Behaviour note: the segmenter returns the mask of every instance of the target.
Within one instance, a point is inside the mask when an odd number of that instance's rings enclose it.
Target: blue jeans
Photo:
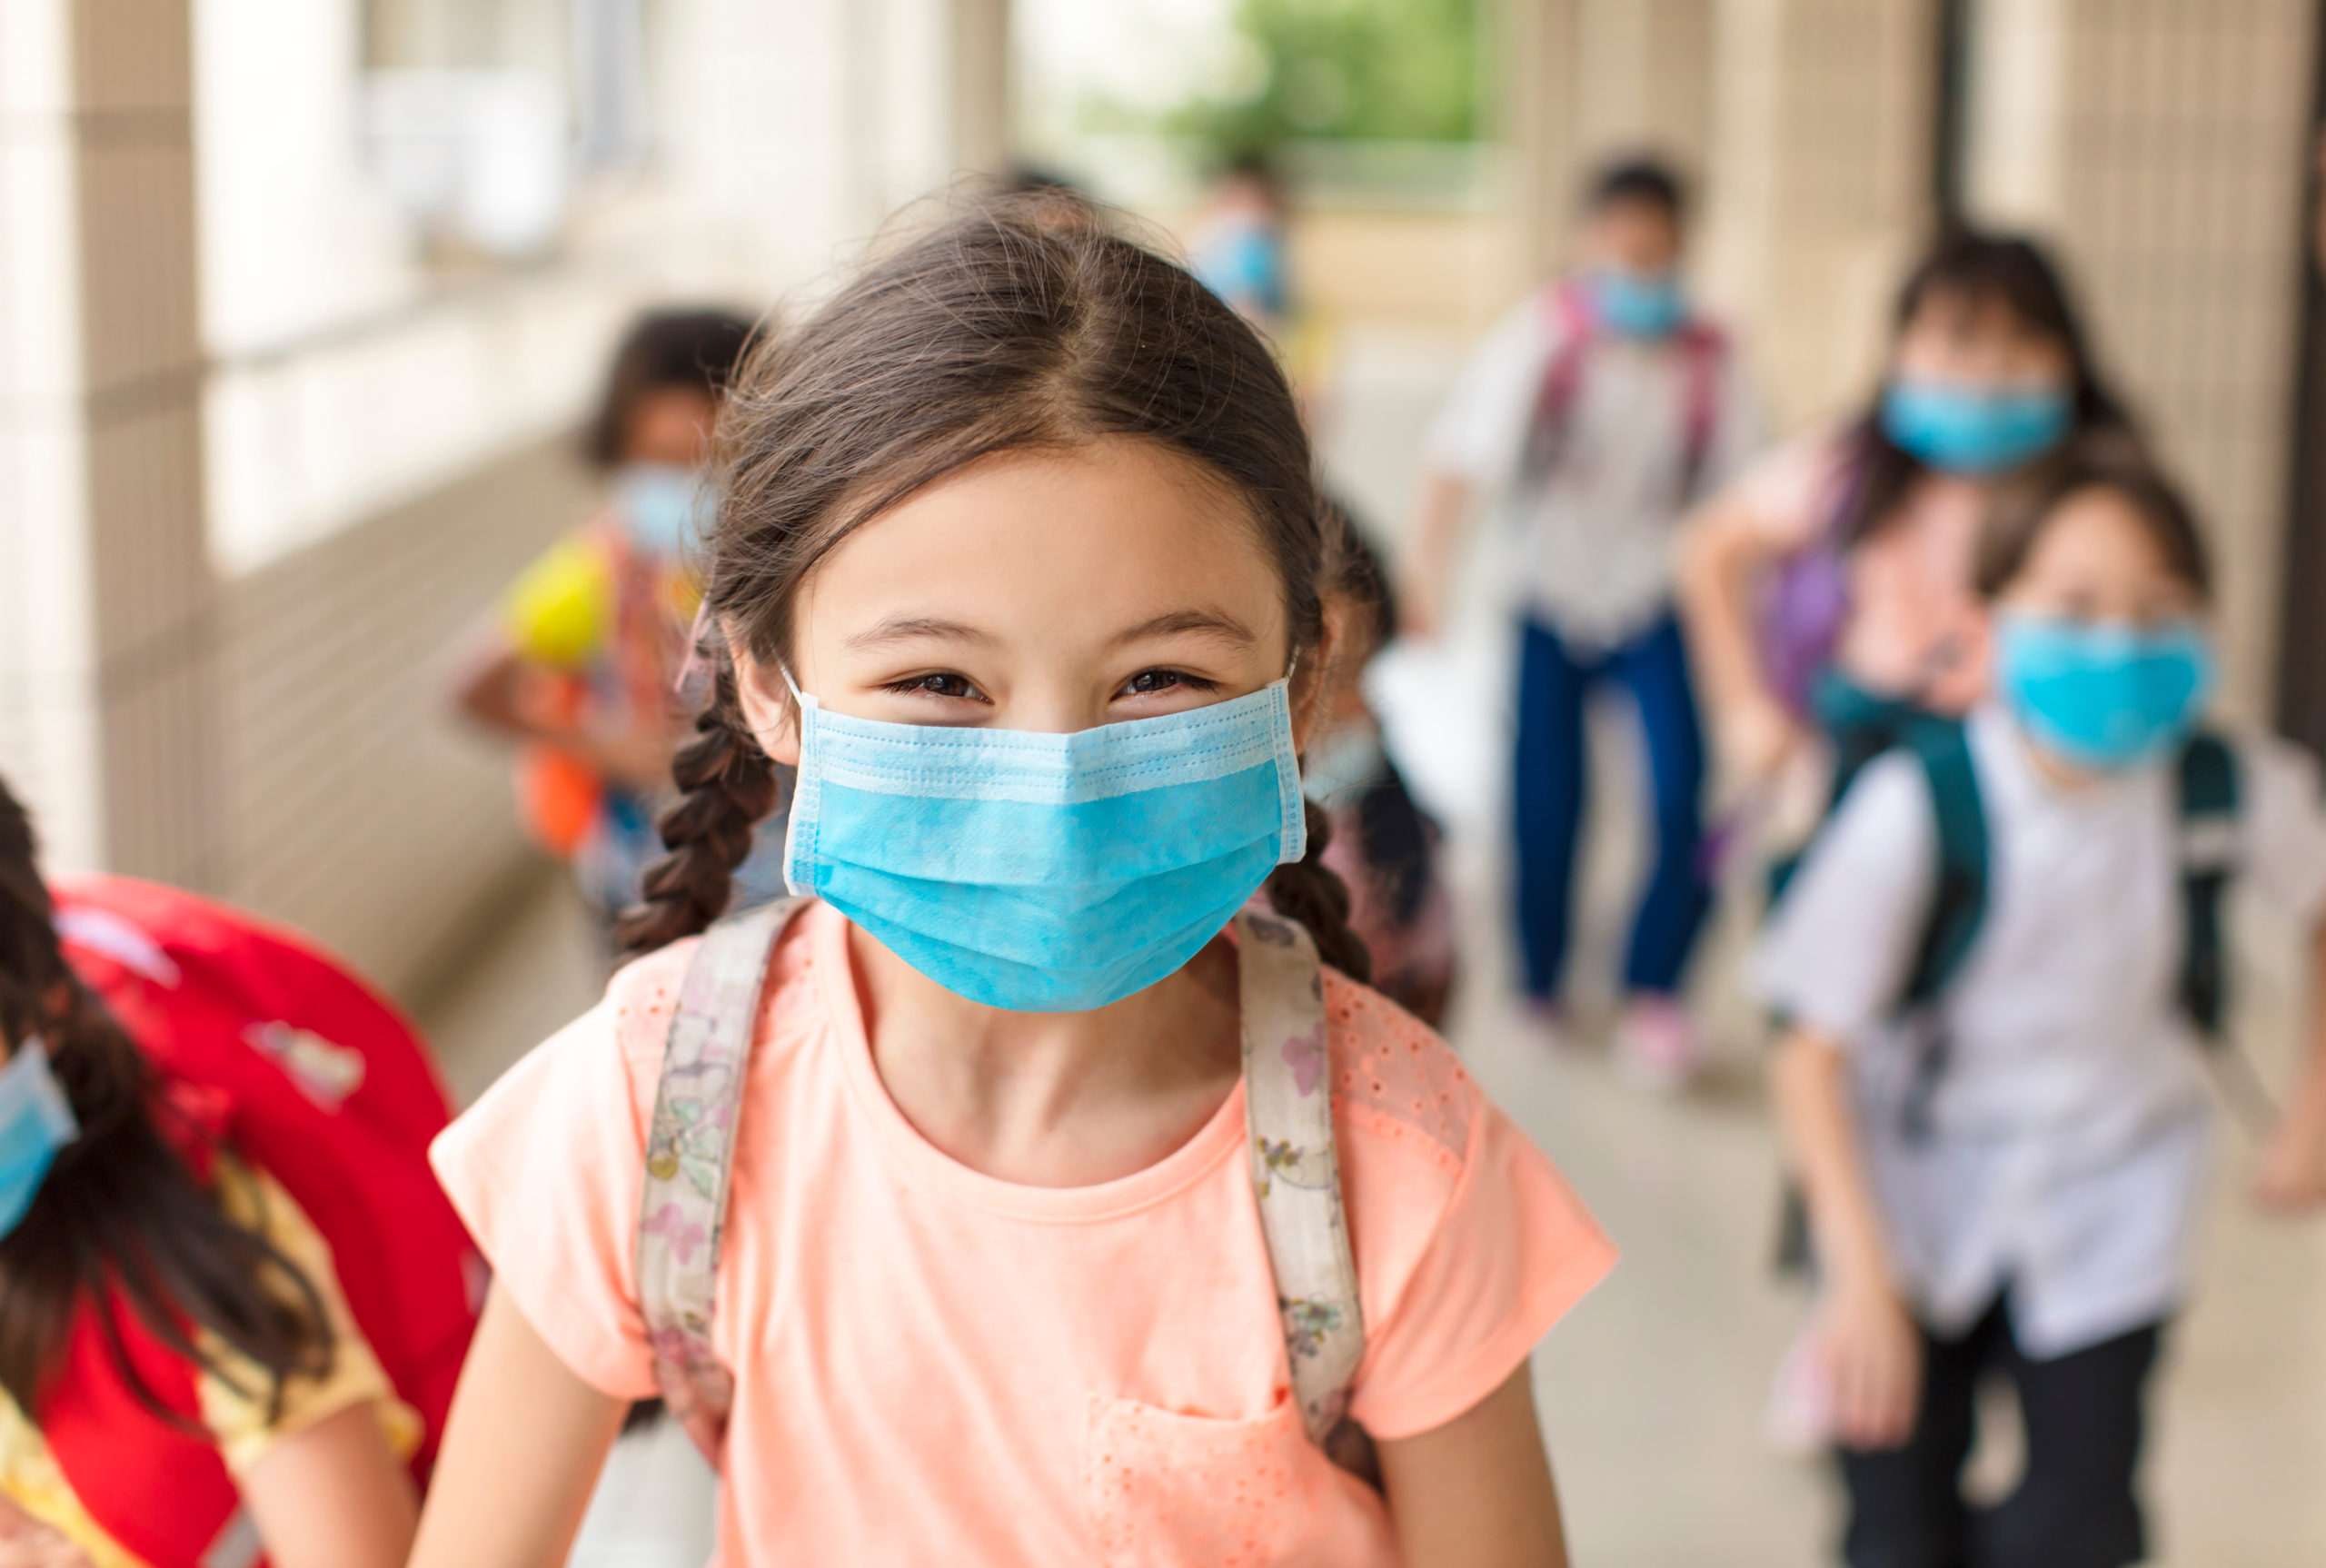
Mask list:
[[[1633,923],[1625,981],[1633,992],[1668,994],[1675,992],[1711,902],[1700,859],[1704,744],[1677,620],[1668,615],[1637,638],[1609,650],[1572,650],[1554,629],[1530,619],[1525,623],[1518,695],[1515,801],[1517,858],[1517,918],[1528,995],[1546,1001],[1557,996],[1569,942],[1577,840],[1585,805],[1585,703],[1593,684],[1611,678],[1628,689],[1640,712],[1652,784],[1656,856]]]

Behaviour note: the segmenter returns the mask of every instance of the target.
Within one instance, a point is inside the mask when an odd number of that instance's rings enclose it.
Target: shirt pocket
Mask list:
[[[1268,1413],[1256,1419],[1228,1419],[1174,1412],[1132,1400],[1089,1395],[1083,1454],[1083,1488],[1099,1562],[1108,1568],[1286,1568],[1311,1564],[1349,1568],[1395,1564],[1397,1558],[1380,1494],[1332,1464],[1307,1436],[1287,1390]]]

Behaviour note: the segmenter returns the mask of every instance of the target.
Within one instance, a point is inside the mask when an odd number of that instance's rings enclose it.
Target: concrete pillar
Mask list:
[[[957,168],[968,173],[998,174],[1008,168],[1014,152],[1009,0],[951,0],[952,107],[953,159]]]
[[[1713,70],[1714,109],[1702,269],[1708,294],[1754,333],[1750,348],[1781,425],[1790,427],[1833,413],[1864,395],[1880,362],[1891,290],[1932,220],[1931,161],[1935,18],[1933,0],[1719,0]]]
[[[1556,266],[1566,253],[1570,194],[1578,151],[1575,109],[1578,81],[1576,46],[1579,0],[1509,0],[1502,8],[1503,66],[1498,77],[1502,134],[1511,154],[1511,224],[1516,273],[1526,281],[1543,277]]]
[[[1651,150],[1675,160],[1686,174],[1701,177],[1709,146],[1712,123],[1712,74],[1715,7],[1714,0],[1580,0],[1576,37],[1577,147],[1586,164],[1613,152]]]
[[[2167,461],[2192,491],[2217,551],[2227,705],[2244,718],[2266,714],[2279,617],[2302,247],[2299,230],[2317,7],[2311,0],[2243,0],[2238,5],[2191,5],[2173,0],[1986,0],[1975,12],[1966,170],[1967,203],[1974,218],[2030,228],[2055,242],[2080,287],[2098,348]]]
[[[205,554],[187,0],[13,0],[0,10],[0,764],[41,815],[54,865],[109,868],[200,886],[214,878],[218,831],[213,576]]]

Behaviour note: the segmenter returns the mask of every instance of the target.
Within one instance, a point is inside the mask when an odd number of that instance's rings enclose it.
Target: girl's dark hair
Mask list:
[[[291,1259],[263,1236],[231,1221],[175,1152],[156,1124],[155,1082],[133,1042],[66,965],[54,925],[54,905],[37,872],[34,833],[25,809],[0,782],[0,1027],[11,1054],[38,1034],[81,1130],[59,1154],[21,1223],[0,1244],[0,1386],[35,1420],[76,1312],[91,1307],[132,1394],[160,1417],[179,1420],[136,1373],[125,1351],[114,1303],[122,1301],[157,1341],[228,1384],[254,1396],[203,1336],[262,1370],[278,1411],[285,1380],[325,1376],[334,1362],[333,1335],[321,1294]]]
[[[750,321],[724,310],[706,309],[652,311],[635,320],[618,346],[601,400],[583,435],[583,454],[593,466],[611,470],[621,461],[630,425],[638,402],[652,392],[668,390],[698,392],[716,402],[732,381],[753,340],[755,326]]]
[[[942,476],[995,452],[1126,437],[1153,442],[1196,461],[1244,501],[1281,580],[1293,654],[1313,650],[1323,632],[1322,581],[1335,562],[1307,442],[1287,383],[1272,353],[1244,321],[1181,268],[1113,233],[1088,205],[1053,192],[1036,198],[1003,197],[973,208],[870,265],[800,327],[760,347],[722,410],[719,442],[724,489],[709,560],[706,602],[714,624],[702,652],[714,665],[714,696],[673,767],[682,797],[660,823],[670,853],[647,873],[644,904],[624,922],[625,946],[641,952],[700,930],[724,909],[753,825],[774,803],[772,764],[743,728],[726,647],[731,636],[764,668],[789,658],[799,589],[822,558],[859,526]],[[1347,928],[1347,891],[1320,860],[1329,829],[1312,805],[1305,859],[1276,869],[1267,886],[1274,908],[1307,927],[1327,963],[1365,978],[1367,951]],[[1313,659],[1299,663],[1296,684],[1309,692],[1325,675]]]
[[[2104,490],[2117,494],[2132,508],[2169,571],[2204,599],[2211,600],[2212,581],[2209,554],[2196,516],[2179,491],[2130,443],[2103,438],[2076,442],[1998,495],[1982,529],[1974,580],[1983,598],[1998,596],[2020,574],[2041,537],[2067,501],[2088,490]]]
[[[2073,378],[2073,428],[2077,432],[2112,432],[2128,442],[2134,438],[2131,421],[2099,372],[2065,281],[2040,244],[2027,237],[1992,233],[1959,224],[1943,233],[1907,277],[1897,297],[1891,321],[1894,336],[1934,297],[1954,295],[1974,305],[2000,304],[2030,331],[2058,342],[2066,352]],[[1880,392],[1857,423],[1853,437],[1861,455],[1855,482],[1842,516],[1841,537],[1845,543],[1859,543],[1886,524],[1925,469],[1923,462],[1888,439],[1881,417]]]

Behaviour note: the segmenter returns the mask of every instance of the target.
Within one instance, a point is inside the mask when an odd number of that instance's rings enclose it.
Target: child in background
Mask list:
[[[494,1263],[494,1285],[413,1560],[417,1568],[556,1564],[628,1402],[656,1392],[724,1459],[718,1564],[1324,1562],[1434,1568],[1552,1568],[1566,1557],[1526,1371],[1530,1346],[1612,1264],[1611,1249],[1564,1183],[1425,1028],[1367,991],[1295,763],[1331,660],[1319,591],[1328,549],[1307,446],[1285,381],[1261,340],[1191,276],[1048,199],[981,207],[880,259],[770,352],[722,427],[724,488],[707,582],[717,698],[676,767],[684,795],[632,939],[650,955],[616,976],[606,1001],[520,1064],[438,1143],[437,1167]],[[782,759],[800,766],[786,874],[821,901],[721,922],[701,939]],[[1262,1134],[1291,1107],[1305,1120],[1298,1141]],[[1280,919],[1244,908],[1265,881]]]
[[[1385,749],[1381,730],[1363,696],[1363,670],[1395,631],[1396,608],[1382,561],[1343,508],[1333,506],[1333,521],[1340,539],[1339,561],[1327,596],[1326,615],[1334,628],[1335,668],[1318,736],[1302,760],[1306,794],[1327,810],[1333,825],[1324,860],[1349,889],[1349,924],[1368,950],[1374,987],[1434,1028],[1441,1026],[1456,977],[1455,928],[1449,899],[1437,871],[1439,829],[1418,808]]]
[[[2225,741],[2196,729],[2211,680],[2207,563],[2181,500],[2144,468],[2104,451],[2073,451],[1999,511],[1980,546],[1975,582],[1994,606],[1994,697],[1963,721],[1921,719],[1910,746],[1871,762],[1819,836],[1775,908],[1754,965],[1757,989],[1792,1024],[1773,1072],[1776,1107],[1809,1206],[1821,1292],[1812,1331],[1851,1503],[1845,1558],[1859,1568],[1972,1562],[2001,1568],[2115,1568],[2147,1555],[2134,1484],[2145,1391],[2167,1323],[2184,1301],[2211,1118],[2202,1039],[2221,1027],[2219,898],[2232,876],[2308,927],[2326,971],[2326,823],[2314,767],[2285,744],[2257,733]],[[2326,1196],[2326,1020],[2314,1019],[2303,1076],[2260,1162],[2255,1195],[2271,1207],[2309,1208]],[[1973,1513],[1959,1492],[1983,1374],[2015,1382],[2027,1440],[2023,1482],[1999,1507]]]
[[[1655,857],[1633,926],[1624,979],[1631,999],[1616,1041],[1625,1065],[1649,1082],[1678,1083],[1700,1065],[1700,1043],[1677,994],[1710,901],[1699,850],[1703,747],[1685,650],[1672,605],[1672,557],[1676,524],[1688,505],[1729,477],[1760,443],[1762,421],[1725,334],[1690,308],[1680,278],[1685,213],[1679,180],[1659,163],[1644,160],[1614,164],[1594,182],[1579,233],[1580,270],[1525,302],[1491,330],[1429,433],[1427,491],[1400,585],[1406,630],[1426,637],[1439,630],[1464,524],[1477,501],[1490,501],[1516,548],[1523,626],[1515,783],[1518,925],[1527,996],[1547,1015],[1556,1007],[1567,954],[1586,778],[1585,706],[1592,688],[1611,680],[1625,687],[1640,712],[1652,787]]]
[[[1808,823],[1919,710],[1961,717],[1988,689],[1984,618],[1971,580],[1981,518],[1994,491],[2069,439],[2107,434],[2132,445],[2122,409],[2101,378],[2063,280],[2041,249],[2029,240],[1957,228],[1942,237],[1909,275],[1895,303],[1888,372],[1873,404],[1841,429],[1817,432],[1773,452],[1706,504],[1689,527],[1682,555],[1681,598],[1729,785],[1745,796],[1806,795]],[[1813,759],[1805,743],[1816,732],[1829,739],[1831,758]]]
[[[1284,189],[1265,154],[1248,153],[1231,161],[1213,184],[1206,211],[1197,223],[1189,242],[1188,266],[1197,277],[1269,339],[1279,338],[1292,313],[1285,236],[1286,205]]]
[[[721,311],[661,311],[640,318],[622,340],[584,447],[589,460],[607,476],[611,494],[602,513],[540,557],[504,595],[497,622],[465,662],[458,699],[472,719],[525,742],[519,789],[528,825],[542,845],[570,862],[612,947],[615,920],[639,898],[644,868],[661,851],[654,816],[671,792],[670,768],[690,712],[675,689],[700,590],[685,557],[711,506],[703,483],[719,400],[751,342],[752,323]]]
[[[474,1253],[426,1169],[422,1147],[450,1116],[442,1089],[409,1027],[339,968],[287,938],[177,890],[109,877],[43,884],[26,813],[0,786],[0,1562],[55,1568],[162,1568],[270,1561],[277,1568],[397,1568],[414,1531],[415,1500],[473,1323]]]

